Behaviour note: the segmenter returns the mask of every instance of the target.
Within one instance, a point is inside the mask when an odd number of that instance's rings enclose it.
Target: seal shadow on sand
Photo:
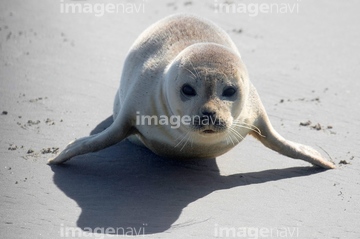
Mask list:
[[[215,159],[203,160],[190,160],[184,161],[164,159],[154,154],[148,149],[132,144],[127,139],[115,145],[95,153],[79,156],[63,165],[51,165],[54,175],[53,181],[65,194],[77,202],[81,209],[81,213],[77,222],[77,226],[86,231],[94,231],[100,228],[126,229],[115,234],[127,233],[131,229],[142,234],[150,234],[163,232],[170,228],[179,217],[183,209],[189,204],[217,190],[262,183],[289,178],[306,176],[324,171],[324,169],[313,167],[297,167],[281,169],[273,169],[257,172],[242,173],[226,176],[220,175]],[[112,123],[112,117],[108,117],[90,132],[93,134],[100,132]]]

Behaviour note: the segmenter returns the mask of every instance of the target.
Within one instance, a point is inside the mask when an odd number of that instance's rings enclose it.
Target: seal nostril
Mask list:
[[[216,112],[214,111],[205,110],[203,111],[202,112],[203,116],[214,117],[216,114]]]

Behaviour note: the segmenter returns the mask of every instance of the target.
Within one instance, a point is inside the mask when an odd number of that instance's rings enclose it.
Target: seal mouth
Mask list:
[[[213,134],[218,132],[210,129],[208,129],[201,132],[207,134]]]
[[[202,134],[214,134],[222,132],[227,128],[226,126],[226,122],[220,119],[206,116],[202,117],[199,117],[195,118],[192,128]]]

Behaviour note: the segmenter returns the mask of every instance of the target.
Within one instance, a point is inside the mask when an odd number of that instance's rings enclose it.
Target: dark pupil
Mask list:
[[[189,85],[185,85],[182,87],[182,91],[185,95],[190,96],[194,96],[196,95],[196,91],[190,86]]]
[[[232,87],[230,87],[226,89],[223,91],[223,96],[228,97],[229,97],[233,96],[236,92],[236,90]]]

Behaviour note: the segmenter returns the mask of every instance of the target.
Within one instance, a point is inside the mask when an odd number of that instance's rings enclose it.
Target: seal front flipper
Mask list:
[[[65,162],[71,159],[72,157],[92,152],[95,152],[108,147],[117,143],[121,141],[127,137],[132,133],[131,128],[130,121],[124,119],[124,117],[118,117],[121,115],[118,115],[114,122],[106,129],[100,133],[78,139],[68,144],[66,148],[58,155],[54,158],[48,160],[48,164],[60,164]]]
[[[308,162],[326,169],[331,169],[335,168],[335,165],[324,158],[321,154],[311,147],[287,140],[280,135],[272,126],[270,121],[258,95],[257,94],[255,89],[253,88],[252,95],[253,93],[253,99],[257,97],[257,106],[254,108],[258,111],[257,113],[258,117],[253,124],[260,129],[262,135],[260,135],[255,132],[249,132],[256,138],[267,147],[279,153],[292,158],[297,159],[301,159]]]

